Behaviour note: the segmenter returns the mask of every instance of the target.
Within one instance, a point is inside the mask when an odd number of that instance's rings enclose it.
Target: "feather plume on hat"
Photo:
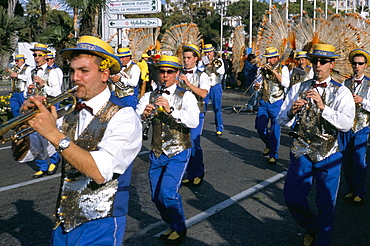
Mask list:
[[[143,54],[149,51],[156,50],[154,51],[159,51],[160,49],[160,45],[158,40],[157,40],[160,32],[160,28],[158,27],[156,28],[148,28],[130,29],[128,34],[129,40],[129,46],[131,49],[133,55],[132,56],[132,60],[136,63],[141,60],[142,54]]]

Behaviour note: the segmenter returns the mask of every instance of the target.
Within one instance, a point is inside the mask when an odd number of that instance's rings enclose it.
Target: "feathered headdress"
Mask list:
[[[244,28],[244,26],[239,26],[235,28],[233,37],[232,38],[233,48],[232,46],[233,58],[232,64],[233,66],[233,70],[237,73],[241,72],[243,68],[244,64],[245,44],[245,40],[246,36]]]
[[[146,28],[134,29],[130,29],[128,34],[129,40],[129,46],[133,54],[132,59],[134,62],[138,62],[141,58],[142,54],[153,50],[159,51],[160,49],[160,43],[157,39],[160,31],[159,27],[155,28]]]
[[[188,44],[192,44],[198,46],[200,49],[202,46],[202,37],[196,24],[192,23],[183,23],[178,25],[172,26],[168,31],[167,29],[161,41],[162,52],[165,51],[169,51],[173,55],[178,57],[182,64],[182,46]]]

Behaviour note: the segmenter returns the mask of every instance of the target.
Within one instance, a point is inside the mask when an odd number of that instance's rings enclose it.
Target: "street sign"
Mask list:
[[[138,0],[134,1],[112,1],[108,3],[108,12],[111,14],[136,14],[153,13],[157,13],[161,12],[161,0]]]
[[[123,19],[109,20],[109,27],[112,28],[149,28],[158,27],[162,26],[162,20],[158,18],[134,18],[130,19]]]

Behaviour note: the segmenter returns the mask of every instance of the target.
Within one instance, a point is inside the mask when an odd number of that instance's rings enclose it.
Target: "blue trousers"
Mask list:
[[[59,226],[53,231],[51,245],[54,246],[120,246],[123,244],[125,227],[126,227],[126,216],[121,216],[119,217],[111,217],[90,221],[79,226],[71,231],[67,233],[63,230],[63,226]]]
[[[255,128],[257,131],[261,140],[265,143],[266,147],[270,149],[269,156],[274,158],[278,158],[278,151],[280,144],[280,127],[276,120],[280,110],[283,100],[279,100],[272,104],[261,99],[260,102],[259,107],[255,121]],[[269,130],[268,126],[269,120],[271,125]]]
[[[114,92],[111,92],[111,94],[110,101],[111,101],[117,105],[124,107],[128,107],[127,106],[131,107],[135,110],[138,103],[138,97],[135,95],[127,96],[120,98],[116,97],[114,94]]]
[[[199,116],[199,125],[195,128],[190,128],[190,134],[192,146],[191,151],[191,155],[186,172],[187,172],[187,178],[189,179],[193,179],[196,177],[203,177],[204,175],[204,169],[203,154],[202,149],[200,144],[201,140],[202,130],[203,132],[204,119],[205,113],[200,113]]]
[[[149,176],[151,188],[151,192],[152,200],[155,204],[162,218],[165,222],[170,224],[171,229],[180,232],[184,231],[186,229],[185,222],[185,217],[181,197],[178,191],[179,191],[181,185],[181,181],[185,172],[191,153],[191,149],[187,149],[170,158],[163,154],[162,154],[157,158],[151,150],[150,155],[150,163]]]
[[[207,111],[207,107],[210,99],[212,102],[213,108],[215,116],[216,131],[220,131],[223,132],[224,128],[223,124],[222,113],[221,108],[222,110],[222,91],[221,84],[218,84],[210,88],[210,90],[208,94],[204,100],[205,107],[205,111]]]
[[[60,161],[60,157],[58,153],[57,152],[51,156],[47,159],[43,160],[37,159],[35,160],[36,164],[39,168],[40,171],[47,171],[49,167],[50,164],[55,164],[59,162]]]
[[[20,110],[21,106],[25,100],[24,95],[23,97],[23,92],[13,92],[9,100],[9,102],[11,110],[13,117],[16,117],[20,115]]]
[[[370,131],[369,127],[366,127],[355,133],[351,130],[345,133],[341,132],[340,137],[342,141],[345,148],[342,152],[343,156],[343,169],[345,180],[347,184],[349,193],[352,193],[356,196],[360,196],[362,199],[365,195],[366,191],[365,185],[366,181],[367,167],[366,158],[367,144]]]
[[[284,191],[284,195],[286,203],[290,212],[299,225],[308,233],[317,235],[316,245],[330,245],[331,236],[334,220],[336,202],[339,185],[342,156],[342,152],[338,152],[314,164],[307,155],[301,156],[298,159],[290,152],[290,163],[285,182]],[[313,213],[310,208],[308,202],[307,197],[311,189],[314,179],[316,182],[316,204],[318,208],[318,216]]]

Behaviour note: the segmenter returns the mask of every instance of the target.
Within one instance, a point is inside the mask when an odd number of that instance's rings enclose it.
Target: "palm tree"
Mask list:
[[[84,4],[84,1],[82,0],[61,0],[61,2],[63,6],[72,8],[73,12],[73,20],[74,34],[77,39],[78,33],[78,26],[79,11],[83,8]]]
[[[101,13],[101,9],[105,7],[106,5],[106,0],[83,0],[84,5],[82,11],[80,12],[81,22],[81,26],[80,35],[91,35],[96,36],[98,35],[99,19],[99,14]]]
[[[15,50],[19,38],[24,40],[28,40],[26,35],[28,30],[25,26],[24,20],[20,17],[13,14],[9,14],[7,10],[0,6],[0,64],[0,68],[4,68],[8,65],[10,57]]]

